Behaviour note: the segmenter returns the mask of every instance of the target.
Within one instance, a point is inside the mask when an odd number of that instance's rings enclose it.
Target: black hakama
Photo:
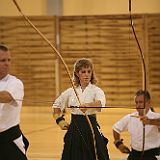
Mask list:
[[[72,114],[70,127],[69,128],[64,138],[64,148],[62,156],[62,160],[96,160],[95,155],[93,139],[92,135],[91,130],[87,121],[86,117],[83,115],[74,115]],[[96,120],[96,116],[94,115],[90,115],[89,118],[93,127],[96,141],[96,146],[97,150],[98,160],[109,160],[108,150],[107,147],[107,139],[103,136],[99,130],[99,127]]]
[[[22,135],[24,144],[25,144],[25,147],[26,151],[29,145],[29,142],[28,141],[24,136],[21,131],[19,127],[19,125],[17,125],[7,130],[0,133],[0,160],[27,160],[27,158],[25,154],[21,151],[13,141]]]
[[[145,160],[157,160],[156,156],[160,155],[160,147],[158,148],[156,148],[144,151],[144,152],[134,150],[133,148],[131,152],[129,155],[127,160],[140,160],[138,159]]]

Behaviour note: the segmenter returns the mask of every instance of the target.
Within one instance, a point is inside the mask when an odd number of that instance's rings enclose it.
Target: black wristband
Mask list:
[[[122,140],[118,140],[114,142],[114,143],[117,148],[122,144],[123,144]]]
[[[65,120],[63,117],[63,114],[62,116],[56,119],[56,123],[59,124],[60,121]]]

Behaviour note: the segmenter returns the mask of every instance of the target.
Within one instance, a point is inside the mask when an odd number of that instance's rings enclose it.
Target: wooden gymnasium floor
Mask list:
[[[30,146],[27,153],[28,157],[29,160],[60,160],[62,150],[63,146],[63,137],[66,131],[62,131],[56,124],[53,118],[52,117],[52,112],[51,108],[47,106],[45,107],[33,107],[29,106],[29,107],[24,106],[22,110],[21,119],[21,128],[24,133],[30,142]],[[109,142],[108,147],[111,160],[124,160],[126,156],[126,155],[121,153],[117,150],[113,144],[112,131],[112,125],[123,116],[134,111],[135,110],[125,109],[102,109],[104,110],[100,113],[99,113],[97,117],[100,125],[101,125],[101,130],[105,136],[109,139]],[[126,133],[123,134],[124,142],[127,145],[129,145],[129,135]],[[66,118],[69,122],[69,118],[70,116],[69,111],[67,111]],[[157,110],[155,111],[160,111],[160,110],[155,109]]]

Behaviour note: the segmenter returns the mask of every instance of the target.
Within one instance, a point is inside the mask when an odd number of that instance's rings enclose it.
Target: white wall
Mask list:
[[[63,2],[59,4],[62,5],[62,9],[63,15],[90,15],[109,14],[113,14],[128,13],[128,0],[63,0]],[[53,7],[53,2],[48,0],[17,0],[18,3],[23,12],[27,15],[47,15],[48,13],[48,5],[50,10],[52,5],[54,10],[56,3]],[[132,0],[132,9],[133,13],[160,13],[160,0]],[[12,1],[13,0],[0,0],[0,16],[12,16],[19,15],[19,14],[15,6]]]
[[[16,0],[23,12],[27,15],[46,15],[47,13],[47,9],[46,0]],[[0,16],[14,16],[19,15],[19,13],[12,0],[0,0]]]
[[[124,13],[128,13],[128,0],[64,0],[63,3],[63,14],[65,15],[69,15],[94,14],[115,14]],[[134,13],[160,13],[160,0],[132,0],[132,9]]]

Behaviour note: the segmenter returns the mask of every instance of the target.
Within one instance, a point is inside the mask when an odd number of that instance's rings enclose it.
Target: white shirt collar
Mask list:
[[[1,81],[7,81],[7,80],[9,76],[9,74],[8,74],[0,80]]]

